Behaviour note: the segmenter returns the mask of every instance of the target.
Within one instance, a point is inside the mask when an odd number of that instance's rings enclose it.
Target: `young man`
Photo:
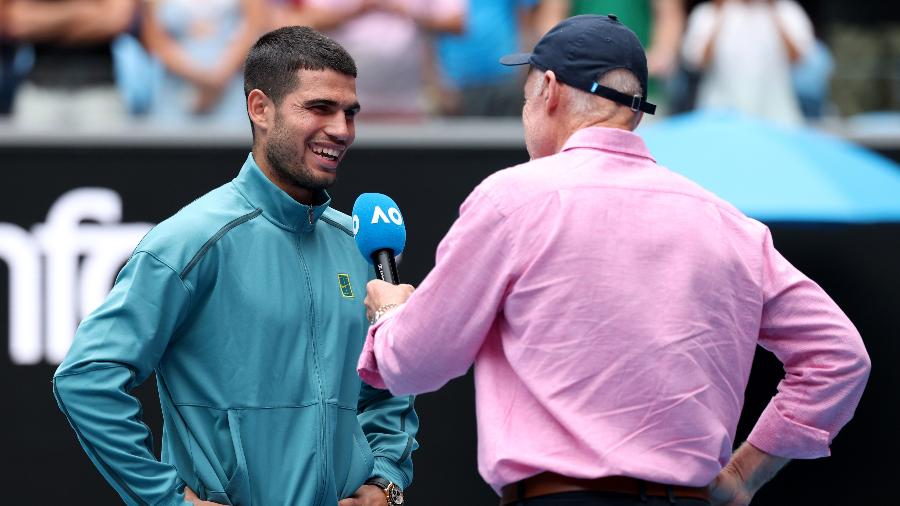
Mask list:
[[[362,346],[367,321],[359,287],[375,274],[355,248],[350,217],[331,209],[326,188],[335,181],[339,162],[354,139],[354,117],[359,109],[355,91],[356,64],[338,44],[308,28],[288,27],[265,34],[250,51],[245,68],[245,88],[254,137],[253,150],[236,179],[195,201],[151,231],[137,247],[104,304],[80,325],[70,352],[54,377],[54,394],[90,458],[127,504],[182,505],[187,500],[196,504],[372,506],[398,503],[410,481],[417,420],[410,397],[396,397],[361,383],[353,366]],[[156,372],[164,420],[162,462],[154,458],[139,402],[128,392],[152,373]]]
[[[505,63],[532,65],[525,87],[524,127],[531,162],[493,174],[473,191],[438,250],[436,266],[417,290],[370,281],[366,304],[375,319],[358,365],[363,379],[397,393],[430,392],[475,364],[480,472],[508,504],[550,505],[709,504],[743,505],[788,459],[826,457],[831,440],[852,416],[868,377],[870,362],[857,330],[826,293],[777,253],[767,228],[688,180],[656,164],[635,129],[644,113],[656,109],[646,101],[648,73],[645,55],[635,35],[612,15],[571,17],[547,33],[530,54],[507,57]],[[758,344],[772,351],[785,364],[786,376],[746,443],[730,456],[754,352]]]

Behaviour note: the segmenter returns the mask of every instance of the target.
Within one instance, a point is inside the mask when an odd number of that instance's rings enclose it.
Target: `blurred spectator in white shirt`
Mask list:
[[[702,73],[697,99],[698,108],[729,108],[784,124],[802,124],[803,117],[791,80],[791,65],[800,60],[814,44],[813,26],[800,5],[790,0],[715,0],[697,6],[690,14],[683,44],[683,56],[686,64]]]

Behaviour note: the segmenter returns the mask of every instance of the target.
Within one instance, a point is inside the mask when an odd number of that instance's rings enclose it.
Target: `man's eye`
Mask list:
[[[306,106],[306,109],[311,112],[318,115],[326,115],[332,113],[332,108],[325,104],[311,104]]]

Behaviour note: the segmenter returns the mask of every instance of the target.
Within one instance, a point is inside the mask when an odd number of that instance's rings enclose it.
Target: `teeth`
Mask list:
[[[314,153],[332,159],[336,159],[340,156],[340,151],[335,149],[318,147],[312,149]]]

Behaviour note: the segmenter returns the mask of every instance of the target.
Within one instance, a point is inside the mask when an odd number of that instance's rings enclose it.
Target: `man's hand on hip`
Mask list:
[[[405,303],[416,289],[411,285],[405,284],[395,285],[379,280],[372,280],[367,285],[367,295],[365,302],[367,313],[367,317],[371,320],[378,310],[384,308],[389,305],[399,305]]]
[[[387,497],[384,491],[376,486],[372,485],[362,485],[353,496],[339,501],[338,506],[388,506]]]
[[[195,492],[188,487],[184,487],[184,495],[185,501],[193,503],[194,506],[226,506],[219,503],[212,502],[199,499]]]
[[[710,486],[710,497],[712,506],[745,506],[749,505],[753,495],[742,478],[730,467],[725,467]]]
[[[775,475],[790,459],[769,454],[762,451],[748,443],[744,443],[735,452],[728,463],[710,485],[710,493],[712,506],[748,506],[757,491]]]

